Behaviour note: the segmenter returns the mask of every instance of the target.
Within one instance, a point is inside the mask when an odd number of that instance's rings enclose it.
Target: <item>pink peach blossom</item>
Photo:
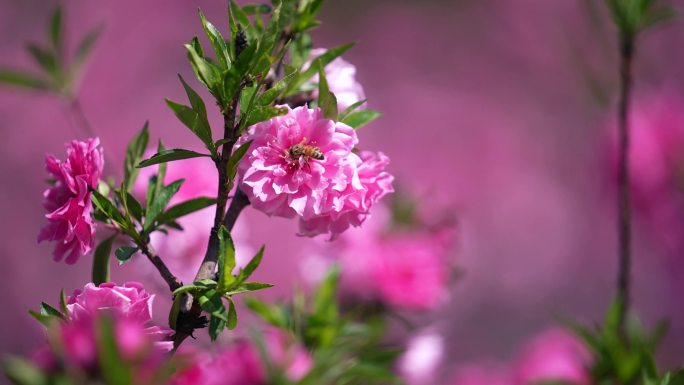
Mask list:
[[[77,290],[67,298],[67,309],[70,320],[75,323],[89,323],[98,318],[102,314],[106,314],[118,320],[122,318],[121,327],[121,337],[129,336],[136,337],[137,330],[133,330],[134,334],[130,333],[132,324],[143,327],[148,337],[156,341],[156,346],[162,350],[169,350],[173,347],[171,341],[165,341],[166,337],[172,333],[171,329],[158,326],[149,326],[152,320],[152,306],[154,295],[147,293],[141,284],[136,282],[127,282],[121,286],[111,283],[103,283],[97,286],[92,283],[86,284],[83,290]],[[126,346],[135,345],[130,338],[122,339]],[[74,332],[74,339],[83,338],[78,332]]]
[[[341,111],[355,103],[365,99],[365,94],[362,86],[356,79],[356,67],[341,57],[338,57],[329,63],[325,68],[325,76],[329,86],[330,91],[335,94],[338,104],[339,111]],[[319,48],[311,50],[310,56],[311,60],[303,68],[309,68],[311,62],[317,57],[325,53],[326,49]],[[318,75],[315,75],[310,82],[314,83],[318,83]],[[317,91],[314,91],[314,97],[317,97]]]
[[[525,385],[546,381],[560,381],[580,385],[587,385],[591,383],[591,378],[588,369],[591,355],[587,348],[576,338],[566,331],[561,329],[551,329],[536,336],[524,347],[518,357],[515,372],[516,384]]]
[[[71,264],[75,263],[81,255],[86,255],[93,247],[94,224],[91,215],[91,204],[89,188],[96,188],[102,173],[104,161],[102,150],[99,146],[99,139],[95,138],[82,142],[74,140],[66,145],[67,151],[67,159],[63,162],[51,155],[46,155],[46,170],[50,176],[54,180],[52,186],[45,191],[43,205],[47,212],[45,216],[49,223],[40,230],[38,241],[57,241],[53,254],[54,260],[58,262],[64,259],[66,263]]]
[[[282,107],[289,111],[286,115],[276,117],[251,127],[247,135],[241,139],[241,143],[252,140],[252,146],[240,164],[241,187],[255,208],[267,214],[289,218],[300,217],[303,233],[310,236],[327,232],[334,238],[351,225],[358,226],[365,218],[371,205],[380,197],[391,190],[391,176],[382,173],[387,160],[368,156],[368,164],[364,166],[362,158],[351,151],[358,141],[355,131],[350,126],[324,118],[320,109]],[[359,171],[363,172],[365,186],[361,179]]]
[[[445,352],[445,341],[443,336],[433,330],[427,329],[412,335],[408,342],[406,350],[399,359],[399,372],[408,384],[423,384],[432,383],[435,381],[439,367],[442,362]]]

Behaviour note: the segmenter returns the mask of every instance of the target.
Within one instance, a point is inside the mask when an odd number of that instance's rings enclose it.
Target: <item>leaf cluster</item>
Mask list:
[[[567,326],[580,337],[592,353],[593,357],[591,370],[592,376],[599,385],[616,383],[625,384],[634,384],[643,383],[660,385],[665,379],[658,370],[654,357],[656,349],[666,333],[668,325],[665,321],[661,322],[651,331],[646,331],[637,319],[631,318],[626,326],[626,330],[622,332],[620,326],[620,319],[625,302],[618,297],[611,305],[606,314],[602,325],[597,324],[592,327],[587,327],[573,322],[563,321]],[[679,384],[678,375],[670,374],[666,383]]]
[[[39,73],[10,68],[0,68],[0,83],[16,87],[33,90],[46,90],[71,98],[74,92],[77,81],[85,63],[102,31],[103,26],[99,25],[88,32],[78,43],[72,57],[68,57],[65,44],[63,12],[62,7],[57,7],[53,12],[48,25],[47,41],[42,44],[29,42],[26,46],[26,50],[39,69]]]
[[[623,39],[632,39],[642,31],[649,28],[660,24],[674,18],[677,14],[673,7],[659,6],[658,0],[605,0],[607,4],[614,22],[618,28]]]
[[[237,324],[237,315],[234,302],[232,297],[237,294],[255,291],[271,287],[272,285],[265,283],[247,281],[260,264],[265,250],[263,246],[244,268],[238,268],[237,274],[232,274],[236,268],[235,247],[229,232],[225,227],[221,226],[218,234],[219,246],[218,270],[216,280],[208,279],[199,280],[176,289],[173,293],[175,297],[174,308],[170,317],[170,326],[175,329],[175,322],[181,299],[181,294],[188,293],[192,294],[197,300],[202,309],[210,315],[208,332],[213,342],[225,328],[234,329]],[[227,309],[225,303],[229,304]]]
[[[314,365],[310,372],[295,384],[313,384],[330,383],[341,384],[396,383],[400,381],[392,371],[395,362],[402,351],[388,346],[383,346],[382,338],[385,327],[383,320],[379,317],[358,321],[353,318],[353,314],[342,314],[338,300],[339,278],[339,269],[333,268],[319,286],[315,288],[310,296],[300,293],[296,294],[292,303],[279,303],[271,304],[251,297],[246,299],[247,306],[263,320],[267,323],[293,335],[309,349],[314,359]],[[293,383],[272,367],[269,383],[280,384]],[[268,354],[263,354],[262,360],[268,362]]]

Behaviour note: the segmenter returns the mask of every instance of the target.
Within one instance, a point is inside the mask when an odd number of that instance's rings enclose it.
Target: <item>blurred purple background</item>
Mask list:
[[[607,123],[611,119],[617,80],[614,33],[598,1],[580,0],[547,1],[519,0],[329,1],[322,12],[323,27],[313,33],[318,46],[329,47],[352,41],[359,42],[344,58],[355,64],[372,108],[382,111],[385,117],[360,131],[363,148],[387,152],[399,182],[429,199],[431,205],[457,207],[460,230],[456,261],[465,274],[454,287],[450,303],[433,317],[446,327],[449,364],[482,359],[509,360],[525,339],[554,324],[554,315],[574,315],[585,321],[600,318],[613,293],[616,264],[614,202],[605,165]],[[173,2],[159,0],[102,2],[76,0],[64,2],[71,41],[102,21],[106,27],[86,70],[79,95],[84,111],[100,136],[108,156],[120,165],[126,143],[148,118],[154,140],[162,136],[170,148],[195,141],[164,104],[164,98],[184,100],[176,73],[192,78],[182,44],[202,32],[196,16],[197,5],[225,31],[225,1]],[[3,298],[3,318],[0,330],[0,353],[29,353],[41,340],[40,328],[25,311],[43,301],[56,302],[59,289],[73,290],[89,280],[89,257],[72,266],[51,262],[51,245],[34,242],[42,222],[43,153],[63,154],[63,143],[75,136],[65,107],[52,96],[0,88],[0,167],[1,256],[0,290]],[[644,224],[637,215],[634,276],[635,305],[648,325],[665,316],[673,319],[670,338],[662,350],[662,361],[671,364],[684,359],[684,316],[680,292],[684,271],[682,256],[666,255],[643,230]],[[296,261],[310,241],[295,236],[296,223],[248,210],[241,219],[249,228],[249,241],[256,246],[268,240],[268,252],[257,279],[279,286],[265,295],[272,297],[288,292],[299,271]],[[668,25],[643,36],[637,67],[636,93],[650,93],[665,89],[684,97],[684,55],[677,51],[684,36],[684,23]],[[22,66],[30,62],[23,49],[25,40],[44,40],[45,26],[54,2],[42,0],[0,0],[0,65]],[[115,281],[139,277],[131,264],[112,270]]]

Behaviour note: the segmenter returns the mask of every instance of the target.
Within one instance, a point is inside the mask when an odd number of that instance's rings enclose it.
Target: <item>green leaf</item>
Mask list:
[[[211,314],[218,313],[224,306],[222,300],[221,294],[215,290],[213,289],[207,291],[203,294],[198,297],[198,302],[202,309],[207,312]]]
[[[130,193],[121,191],[122,201],[125,197],[125,205],[127,212],[133,216],[138,222],[142,222],[143,213],[144,213],[141,203]]]
[[[138,251],[138,247],[126,246],[122,246],[118,248],[117,248],[115,252],[116,257],[119,262],[119,265],[122,265],[130,261],[133,255]]]
[[[216,340],[222,331],[225,329],[227,322],[224,318],[228,319],[226,314],[223,318],[212,314],[209,321],[208,329],[208,333],[212,342]],[[217,314],[222,314],[221,312]]]
[[[34,310],[29,310],[28,312],[30,315],[44,326],[47,327],[51,326],[56,320],[60,319],[54,316],[44,314],[40,312],[32,311]]]
[[[228,300],[229,304],[229,307],[227,317],[227,323],[226,325],[229,330],[234,330],[237,325],[237,314],[233,300],[229,298]]]
[[[129,143],[127,147],[124,164],[124,176],[123,183],[126,191],[130,191],[136,180],[139,171],[136,166],[142,158],[147,147],[149,139],[149,122],[146,122],[141,130]]]
[[[297,92],[298,89],[302,84],[310,79],[319,72],[319,65],[324,67],[335,59],[343,54],[356,44],[354,43],[348,43],[328,50],[324,53],[316,57],[308,68],[297,76],[297,79],[290,84],[285,94],[290,95]]]
[[[157,217],[157,222],[161,225],[171,222],[178,218],[203,209],[213,205],[216,203],[216,199],[207,197],[198,197],[176,204]]]
[[[254,28],[250,22],[248,16],[240,6],[236,4],[234,0],[230,0],[230,14],[232,17],[233,21],[236,21],[240,27],[244,30],[247,37],[249,41],[253,41],[256,37],[256,32]]]
[[[346,124],[355,129],[360,128],[371,122],[381,116],[382,114],[376,111],[368,109],[360,110],[351,113],[341,120],[341,122]]]
[[[322,110],[325,117],[333,120],[337,120],[338,112],[337,100],[335,96],[329,89],[323,65],[318,61],[319,71],[319,88],[318,105]]]
[[[104,196],[100,194],[97,190],[91,189],[91,198],[94,204],[106,217],[114,222],[119,225],[126,230],[130,228],[122,215],[110,200]]]
[[[256,254],[245,267],[245,268],[241,270],[238,276],[238,284],[243,282],[253,274],[253,273],[258,267],[262,261],[265,250],[265,245],[263,245]]]
[[[62,8],[59,6],[57,6],[54,11],[51,19],[50,28],[50,38],[53,46],[58,52],[62,45],[61,27],[62,25]]]
[[[44,315],[56,317],[62,319],[64,319],[64,314],[61,313],[61,312],[50,305],[44,302],[41,302],[40,311],[40,313]]]
[[[45,80],[38,76],[33,74],[17,70],[2,68],[4,69],[0,69],[0,84],[4,84],[12,86],[34,90],[45,90],[49,88],[49,84]]]
[[[110,281],[110,266],[109,259],[113,243],[116,238],[116,235],[112,235],[101,242],[100,243],[95,250],[92,268],[92,282],[96,285]]]
[[[67,300],[64,290],[65,289],[61,289],[60,292],[60,307],[61,311],[64,315],[68,315]]]
[[[288,316],[276,306],[271,305],[263,301],[253,297],[248,297],[243,299],[247,307],[269,324],[277,327],[284,328],[288,326]]]
[[[340,121],[343,121],[346,116],[357,109],[367,101],[367,99],[363,99],[363,100],[358,101],[355,103],[346,108],[341,112],[340,112],[338,117]]]
[[[54,78],[59,72],[58,63],[55,54],[41,47],[31,43],[27,44],[27,49],[33,58],[36,63],[44,70]]]
[[[99,367],[106,384],[111,385],[130,385],[133,380],[132,366],[123,361],[120,353],[115,334],[114,324],[113,320],[107,317],[99,317],[99,330],[97,341],[99,363]]]
[[[219,292],[223,292],[230,288],[235,281],[235,277],[232,275],[232,271],[236,264],[235,255],[235,247],[229,231],[222,225],[219,230],[218,235],[219,242],[218,265],[218,272],[219,276],[218,281],[218,288]]]
[[[264,106],[268,105],[274,102],[284,91],[288,85],[296,78],[297,71],[290,73],[277,82],[269,89],[262,94],[257,100],[257,104]]]
[[[241,284],[241,287],[245,289],[247,291],[256,291],[273,287],[273,285],[272,284],[256,282],[245,282]]]
[[[145,217],[145,222],[143,228],[146,232],[151,229],[158,217],[164,210],[172,198],[178,191],[185,179],[180,179],[166,186],[162,187],[158,194],[154,198],[150,206],[147,207],[147,211]]]
[[[245,126],[249,127],[253,125],[270,119],[277,116],[281,116],[287,114],[288,108],[284,106],[275,107],[273,106],[256,106],[249,111]]]
[[[234,180],[237,173],[238,167],[239,162],[244,156],[247,152],[253,141],[253,139],[244,143],[233,152],[226,165],[227,175],[230,182],[232,184]]]
[[[212,93],[215,97],[218,95],[215,91],[220,78],[218,69],[201,56],[195,49],[193,45],[187,44],[185,46],[188,52],[188,57],[197,77]]]
[[[182,76],[179,74],[179,78],[183,86],[193,110],[197,113],[202,121],[202,125],[206,127],[210,127],[207,116],[206,106],[203,100],[191,86],[189,86]],[[211,132],[209,129],[208,137],[211,137]]]
[[[211,129],[205,116],[203,117],[196,111],[194,109],[184,105],[176,103],[166,98],[166,103],[173,111],[177,118],[197,136],[205,145],[210,151],[214,152]]]
[[[135,167],[142,168],[157,164],[173,161],[201,157],[211,157],[210,155],[206,154],[199,153],[194,151],[183,149],[168,149],[170,150],[165,150],[153,155],[151,158],[142,161]]]
[[[230,57],[226,43],[225,39],[214,25],[207,21],[204,15],[200,9],[198,9],[198,13],[202,24],[206,34],[209,39],[217,58],[219,62],[223,68],[227,69],[230,62]]]
[[[79,43],[76,49],[73,61],[73,66],[76,68],[80,68],[89,56],[92,49],[99,38],[105,26],[101,24],[89,31]]]
[[[49,379],[43,373],[40,367],[30,361],[20,358],[10,357],[3,360],[3,370],[8,379],[14,384],[19,385],[45,385],[50,383]]]

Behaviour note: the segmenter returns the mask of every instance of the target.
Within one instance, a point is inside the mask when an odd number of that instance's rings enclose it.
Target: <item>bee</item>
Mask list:
[[[299,158],[304,157],[310,158],[318,160],[324,160],[324,156],[322,152],[318,147],[311,145],[304,144],[306,137],[301,142],[290,147],[288,151],[290,158],[294,160]]]

